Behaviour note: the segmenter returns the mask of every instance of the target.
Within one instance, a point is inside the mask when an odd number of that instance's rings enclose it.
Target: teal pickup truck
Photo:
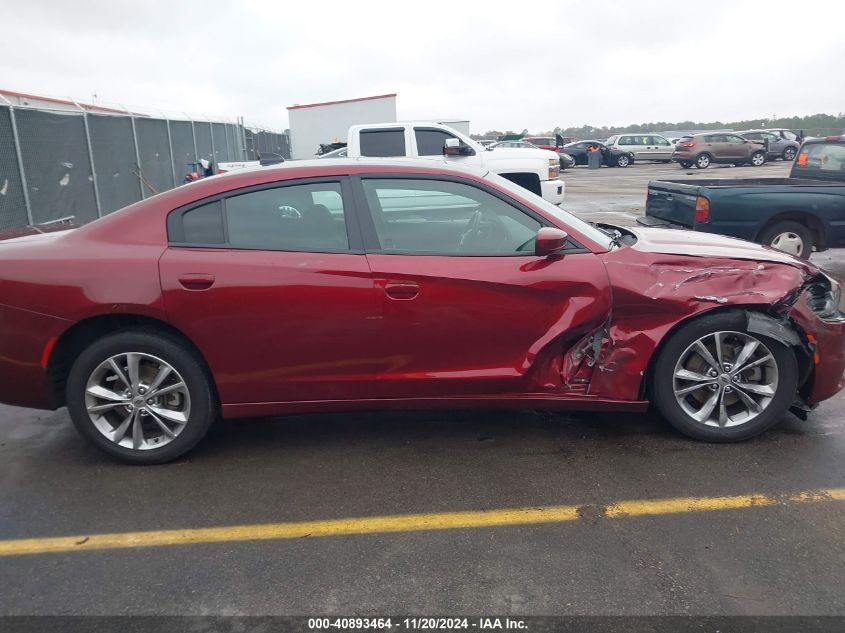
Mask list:
[[[649,182],[645,217],[637,221],[642,225],[681,228],[732,236],[768,245],[791,254],[806,258],[815,250],[845,246],[845,135],[807,140],[802,146],[788,178],[656,180]]]

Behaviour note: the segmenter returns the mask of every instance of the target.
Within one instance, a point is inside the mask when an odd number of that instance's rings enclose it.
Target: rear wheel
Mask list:
[[[784,149],[782,155],[782,159],[789,162],[793,161],[797,153],[795,147],[788,147]]]
[[[766,156],[765,152],[759,151],[751,155],[750,161],[751,165],[757,167],[762,166],[766,161]]]
[[[171,461],[194,447],[206,433],[216,415],[216,403],[210,379],[201,361],[191,349],[175,337],[142,331],[117,333],[101,338],[81,353],[72,366],[67,384],[67,406],[72,419],[79,432],[96,446],[110,455],[125,462],[137,464],[153,464]]]
[[[682,168],[687,169],[691,168],[693,164],[692,162],[685,162],[685,161],[679,163]]]
[[[797,388],[798,368],[793,351],[782,343],[768,337],[746,331],[746,315],[736,312],[724,312],[696,319],[675,332],[661,351],[654,368],[652,379],[653,401],[660,412],[677,430],[696,439],[717,442],[730,442],[748,439],[765,431],[777,423],[792,403]]]
[[[700,154],[695,160],[695,166],[699,169],[705,169],[709,167],[711,163],[711,158],[709,154]]]
[[[766,227],[760,235],[759,242],[776,249],[805,259],[809,258],[812,252],[813,242],[812,232],[807,226],[795,221],[780,221]]]

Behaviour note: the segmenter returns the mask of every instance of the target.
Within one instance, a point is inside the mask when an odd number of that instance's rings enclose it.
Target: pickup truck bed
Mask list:
[[[645,217],[638,220],[648,226],[667,226],[721,234],[764,243],[807,258],[815,246],[817,250],[845,246],[845,136],[809,140],[802,146],[788,178],[654,180],[649,183]]]

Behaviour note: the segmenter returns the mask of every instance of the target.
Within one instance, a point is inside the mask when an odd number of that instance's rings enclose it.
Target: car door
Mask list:
[[[674,149],[671,143],[663,137],[658,135],[652,135],[650,138],[650,145],[652,148],[651,156],[653,160],[670,160]]]
[[[379,375],[380,397],[411,398],[537,392],[554,382],[554,371],[560,371],[563,350],[603,323],[610,311],[608,281],[600,258],[573,242],[564,254],[545,258],[535,256],[533,242],[538,229],[551,223],[523,204],[474,181],[432,176],[372,176],[353,181],[370,213],[361,215],[368,260],[383,309],[384,334],[379,344],[394,363]]]
[[[376,374],[383,367],[372,351],[379,336],[381,310],[356,223],[350,216],[349,181],[335,178],[285,182],[239,190],[172,211],[168,219],[169,245],[159,264],[165,306],[171,323],[197,345],[211,367],[222,402],[228,404],[358,398],[371,396]]]
[[[704,147],[707,152],[711,154],[715,162],[724,162],[730,159],[728,146],[725,135],[708,135],[704,137]]]
[[[750,142],[737,135],[725,135],[726,143],[727,141],[725,153],[727,158],[731,159],[746,160],[750,155],[752,150],[749,146]],[[762,146],[754,144],[758,148],[762,149]]]

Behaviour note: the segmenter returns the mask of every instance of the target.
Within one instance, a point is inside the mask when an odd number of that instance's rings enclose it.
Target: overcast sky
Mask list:
[[[845,36],[845,2],[838,1],[634,1],[432,0],[422,3],[320,0],[302,3],[265,0],[144,1],[26,0],[3,12],[0,42],[0,88],[88,100],[95,91],[100,101],[229,116],[281,129],[288,127],[286,106],[396,92],[400,119],[450,117],[470,119],[473,133],[492,129],[539,130],[585,124],[616,125],[654,121],[717,120],[845,112]]]

